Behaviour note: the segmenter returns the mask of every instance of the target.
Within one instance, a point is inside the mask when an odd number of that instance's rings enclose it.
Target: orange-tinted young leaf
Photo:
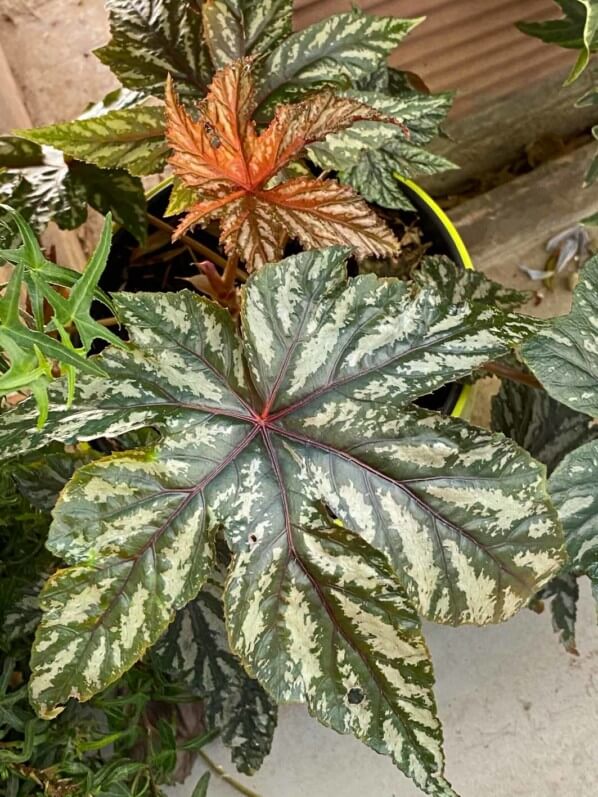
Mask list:
[[[391,121],[370,107],[352,99],[336,97],[331,91],[320,92],[302,103],[280,106],[267,129],[258,135],[252,116],[255,110],[254,89],[250,60],[244,59],[231,64],[216,74],[206,99],[199,104],[197,121],[193,120],[178,102],[170,81],[167,91],[168,139],[173,151],[170,162],[179,178],[197,191],[199,202],[191,207],[176,233],[177,237],[196,224],[221,219],[221,242],[229,256],[237,255],[245,261],[249,270],[281,257],[287,237],[297,238],[306,249],[337,243],[354,245],[358,255],[382,256],[396,253],[399,245],[390,228],[348,187],[341,187],[335,181],[300,178],[268,188],[269,182],[308,145],[359,121]]]

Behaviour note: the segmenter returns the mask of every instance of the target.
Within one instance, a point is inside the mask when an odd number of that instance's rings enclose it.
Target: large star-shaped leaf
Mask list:
[[[250,60],[239,60],[217,73],[205,101],[201,103],[199,121],[194,121],[179,104],[171,87],[167,91],[168,139],[174,153],[170,161],[176,173],[185,185],[197,191],[199,202],[192,206],[177,230],[179,236],[193,225],[219,219],[221,223],[221,242],[228,255],[241,257],[250,269],[280,258],[287,238],[298,238],[305,249],[343,242],[352,244],[359,255],[381,256],[397,253],[399,245],[390,229],[353,190],[332,180],[299,177],[272,185],[271,181],[311,143],[361,120],[383,118],[378,111],[351,98],[341,98],[326,90],[301,103],[279,106],[268,128],[258,135],[252,116],[255,109],[255,95]]]
[[[44,612],[33,656],[32,698],[42,716],[53,716],[70,696],[84,700],[118,677],[165,631],[174,611],[193,599],[212,570],[214,532],[223,529],[234,556],[225,599],[230,642],[248,670],[279,700],[304,700],[319,721],[355,735],[393,760],[431,794],[451,794],[441,774],[440,730],[431,693],[431,671],[415,610],[439,621],[486,623],[508,618],[562,563],[560,531],[546,493],[543,468],[509,440],[411,406],[410,401],[498,356],[537,327],[537,322],[468,300],[456,277],[440,288],[439,273],[425,276],[420,287],[367,275],[346,282],[347,248],[304,253],[262,269],[244,288],[241,339],[226,311],[188,292],[162,295],[120,294],[116,301],[133,341],[128,351],[109,350],[100,358],[108,378],[81,379],[70,410],[55,385],[48,423],[36,432],[30,404],[24,403],[3,417],[0,449],[6,457],[58,440],[89,439],[151,425],[160,428],[163,438],[155,445],[103,459],[79,469],[57,502],[49,548],[71,566],[50,578],[42,598]]]

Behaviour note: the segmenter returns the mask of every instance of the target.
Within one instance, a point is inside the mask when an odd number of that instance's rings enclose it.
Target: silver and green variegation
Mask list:
[[[106,0],[106,6],[109,13],[111,40],[104,46],[94,51],[95,55],[108,66],[126,88],[152,95],[163,96],[167,74],[171,75],[177,82],[181,94],[201,97],[205,92],[212,76],[212,67],[207,47],[203,38],[201,0]]]
[[[236,60],[248,56],[262,56],[273,49],[292,33],[292,23],[293,5],[292,0],[217,0],[205,0],[202,6],[204,36],[215,68],[219,69]]]
[[[546,465],[550,474],[568,453],[597,436],[598,430],[589,416],[575,411],[552,398],[543,390],[506,380],[492,401],[492,428],[507,435]],[[575,629],[579,591],[575,569],[567,565],[536,595],[539,600],[551,600],[550,606],[553,628],[567,651],[576,655]]]
[[[592,257],[582,269],[579,282],[574,292],[572,309],[568,315],[554,319],[549,326],[541,330],[522,347],[523,358],[551,396],[575,410],[598,417],[598,257]]]
[[[575,290],[571,312],[566,316],[554,320],[550,326],[531,339],[522,349],[525,360],[551,395],[571,408],[594,417],[598,416],[598,257],[593,257],[583,268],[578,286]],[[598,594],[598,501],[595,488],[598,471],[598,442],[591,441],[568,454],[555,470],[550,479],[550,491],[564,528],[571,573],[589,575],[595,594]],[[588,431],[587,440],[596,433]]]
[[[447,623],[489,623],[508,618],[562,566],[561,530],[547,495],[544,468],[504,437],[413,407],[411,401],[503,354],[538,328],[539,322],[466,299],[456,276],[441,288],[433,274],[419,286],[368,275],[346,281],[347,248],[337,247],[304,253],[264,267],[243,290],[241,338],[227,312],[188,292],[162,295],[120,294],[115,302],[133,340],[127,351],[109,350],[100,358],[106,377],[81,379],[70,410],[58,386],[51,386],[51,410],[45,427],[37,431],[28,401],[3,416],[0,451],[12,456],[55,440],[77,441],[153,425],[161,431],[159,443],[96,461],[78,470],[57,501],[48,547],[70,566],[51,577],[42,596],[44,612],[33,652],[31,697],[41,716],[54,716],[71,696],[84,700],[115,679],[161,637],[177,611],[195,597],[213,570],[214,534],[222,528],[234,557],[224,596],[230,645],[252,675],[278,700],[303,700],[318,719],[386,753],[429,794],[452,794],[442,775],[440,732],[431,694],[431,673],[416,614]]]
[[[391,209],[411,209],[412,205],[401,189],[400,183],[395,178],[396,174],[409,178],[454,168],[453,163],[423,148],[440,132],[440,126],[451,106],[452,98],[450,94],[429,95],[412,91],[404,91],[394,95],[377,91],[347,90],[343,94],[359,101],[402,123],[405,127],[377,122],[359,122],[347,130],[328,136],[324,141],[310,146],[308,151],[311,158],[322,168],[337,171],[341,181],[353,186],[366,200]]]
[[[555,470],[550,479],[550,492],[564,528],[566,548],[570,559],[569,568],[573,574],[588,576],[592,584],[593,592],[598,603],[598,495],[596,488],[598,473],[598,441],[594,440],[569,453]]]
[[[250,775],[260,767],[270,750],[277,719],[277,705],[260,685],[246,673],[239,661],[230,651],[224,617],[222,595],[226,569],[218,565],[195,599],[180,611],[152,655],[157,657],[163,670],[171,674],[178,682],[182,681],[199,697],[203,699],[202,712],[208,729],[217,728],[224,744],[231,749],[232,758],[238,770]]]

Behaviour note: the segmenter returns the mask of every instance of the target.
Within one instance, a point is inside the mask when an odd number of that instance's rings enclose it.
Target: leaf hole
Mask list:
[[[356,705],[361,703],[364,699],[364,695],[363,691],[359,688],[353,688],[349,690],[347,697],[349,704]]]

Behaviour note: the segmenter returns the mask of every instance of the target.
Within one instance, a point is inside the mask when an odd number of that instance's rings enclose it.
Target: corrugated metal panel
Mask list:
[[[349,0],[295,0],[296,15],[295,22],[297,28],[301,28],[330,14],[348,10],[354,5],[375,14],[408,17],[426,16],[427,20],[409,36],[392,59],[393,64],[420,74],[432,91],[457,90],[459,94],[456,111],[462,113],[500,96],[510,93],[564,69],[571,64],[572,54],[559,48],[546,45],[519,32],[514,26],[518,20],[547,19],[558,15],[558,8],[552,0],[362,0],[354,4]]]

